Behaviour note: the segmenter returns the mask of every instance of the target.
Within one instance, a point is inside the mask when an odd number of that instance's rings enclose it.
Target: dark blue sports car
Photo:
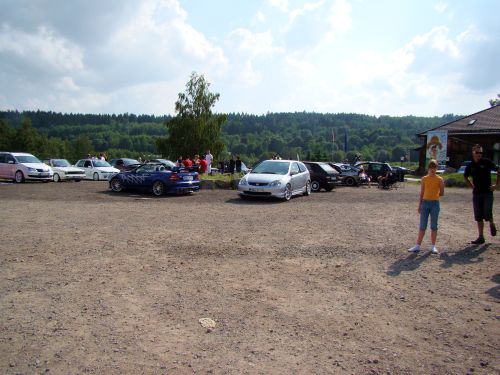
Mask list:
[[[127,189],[153,192],[154,195],[159,196],[166,194],[187,194],[199,191],[200,183],[198,173],[189,171],[185,169],[176,167],[171,170],[166,169],[164,165],[159,163],[140,164],[131,170],[118,173],[111,178],[109,183],[111,191],[118,192]]]

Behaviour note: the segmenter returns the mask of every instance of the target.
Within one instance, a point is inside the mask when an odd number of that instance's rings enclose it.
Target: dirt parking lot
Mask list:
[[[383,191],[373,188],[341,188],[287,201],[240,200],[234,190],[206,190],[192,196],[156,198],[150,195],[112,194],[105,182],[37,183],[0,185],[1,224],[0,229],[0,374],[464,374],[500,374],[499,239],[487,236],[487,243],[478,247],[467,244],[476,237],[469,189],[447,189],[442,200],[438,246],[441,255],[430,255],[429,236],[424,239],[424,251],[417,255],[405,251],[414,244],[418,225],[417,202],[420,187],[408,184],[399,190]],[[500,219],[498,195],[494,214]]]

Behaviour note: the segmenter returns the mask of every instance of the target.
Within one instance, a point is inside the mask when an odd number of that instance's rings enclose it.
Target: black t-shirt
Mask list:
[[[473,193],[478,194],[486,193],[490,192],[491,180],[491,171],[497,171],[497,166],[490,160],[485,158],[481,158],[477,163],[473,161],[465,168],[464,175],[467,179],[470,176],[472,176],[474,186]]]

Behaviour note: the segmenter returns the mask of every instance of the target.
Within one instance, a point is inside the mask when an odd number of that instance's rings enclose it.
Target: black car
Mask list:
[[[309,170],[311,182],[311,189],[313,192],[317,192],[324,188],[327,191],[331,191],[334,187],[334,186],[338,181],[338,177],[339,173],[326,162],[314,162],[304,161],[303,163],[307,168]]]
[[[113,159],[109,161],[110,165],[122,171],[125,171],[130,170],[137,166],[139,164],[140,164],[138,160],[127,158],[120,158],[116,159]]]
[[[371,182],[377,182],[379,179],[379,177],[386,176],[388,172],[390,177],[389,177],[391,182],[396,182],[401,180],[401,173],[397,171],[394,171],[388,163],[376,162],[360,162],[355,165],[358,168],[363,168],[365,172],[370,178]]]

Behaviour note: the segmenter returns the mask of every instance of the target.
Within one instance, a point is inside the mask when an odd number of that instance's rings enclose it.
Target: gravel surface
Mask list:
[[[430,255],[429,232],[425,237],[421,254],[409,254],[406,250],[414,244],[418,227],[417,203],[420,186],[409,184],[387,192],[374,188],[343,188],[294,198],[289,202],[240,199],[234,190],[204,190],[191,196],[163,197],[110,192],[105,182],[88,182],[0,184],[1,223],[0,230],[0,374],[235,374],[500,374],[500,298],[499,240],[488,235],[486,244],[474,247],[467,243],[477,236],[472,214],[471,191],[464,189],[447,189],[442,201],[438,241],[439,255]],[[496,218],[500,215],[497,195]]]

